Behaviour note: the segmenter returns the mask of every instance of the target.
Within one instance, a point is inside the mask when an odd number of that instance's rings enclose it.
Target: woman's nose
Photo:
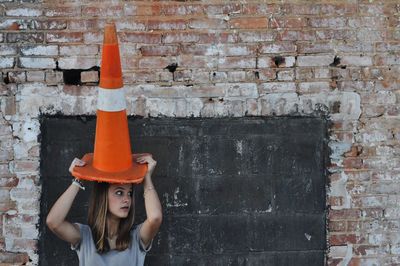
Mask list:
[[[125,195],[123,198],[124,203],[125,202],[129,202],[130,198],[130,196],[129,195]]]

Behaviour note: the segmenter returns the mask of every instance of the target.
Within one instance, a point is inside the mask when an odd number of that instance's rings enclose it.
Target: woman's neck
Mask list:
[[[107,217],[107,226],[108,236],[106,237],[112,238],[117,235],[120,219],[121,218],[114,217],[110,215],[110,216]]]

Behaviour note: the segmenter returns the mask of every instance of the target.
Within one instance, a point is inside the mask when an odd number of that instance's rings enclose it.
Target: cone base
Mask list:
[[[101,171],[93,167],[93,153],[89,153],[84,155],[82,159],[86,164],[85,166],[81,167],[74,167],[72,174],[76,178],[85,180],[101,182],[114,183],[122,184],[131,183],[140,183],[142,182],[147,171],[147,164],[138,164],[133,159],[133,163],[132,167],[124,171],[116,172],[107,172]]]

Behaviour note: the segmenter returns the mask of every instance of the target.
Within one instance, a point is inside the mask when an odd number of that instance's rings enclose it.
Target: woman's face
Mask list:
[[[108,191],[108,212],[113,215],[119,218],[126,218],[132,205],[133,193],[133,184],[110,184]]]

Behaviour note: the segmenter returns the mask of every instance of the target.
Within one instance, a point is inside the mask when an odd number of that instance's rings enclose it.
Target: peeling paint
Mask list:
[[[341,172],[340,177],[340,179],[335,181],[331,183],[330,192],[330,196],[344,197],[343,198],[343,205],[341,206],[331,206],[332,209],[346,209],[351,208],[351,197],[346,188],[348,177],[344,172]]]

